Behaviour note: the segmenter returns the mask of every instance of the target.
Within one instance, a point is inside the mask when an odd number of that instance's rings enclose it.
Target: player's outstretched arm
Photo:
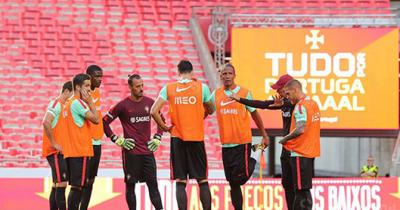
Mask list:
[[[244,105],[256,108],[263,109],[279,109],[283,106],[270,106],[274,104],[274,100],[264,100],[266,101],[260,100],[255,100],[251,99],[241,98],[236,94],[233,93],[230,97],[231,99],[236,101]]]

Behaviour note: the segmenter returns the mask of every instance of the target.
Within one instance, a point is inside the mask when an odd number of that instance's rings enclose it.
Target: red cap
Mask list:
[[[272,89],[277,90],[283,88],[289,81],[293,79],[293,77],[288,74],[284,74],[286,75],[282,75],[276,83],[272,85],[271,86]]]

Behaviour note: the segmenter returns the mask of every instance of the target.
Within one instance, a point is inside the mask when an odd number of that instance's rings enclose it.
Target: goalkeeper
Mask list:
[[[122,156],[124,175],[124,179],[126,186],[126,201],[130,210],[136,210],[135,182],[146,182],[149,190],[149,196],[154,207],[157,210],[163,209],[161,198],[158,189],[156,169],[156,164],[153,152],[159,147],[161,139],[161,131],[159,128],[156,134],[151,138],[150,108],[153,106],[154,100],[143,95],[143,81],[138,74],[128,76],[128,84],[131,94],[116,105],[103,117],[104,129],[106,136],[110,138],[114,143],[122,148]],[[111,131],[110,123],[117,118],[119,118],[122,125],[124,136],[118,136]]]

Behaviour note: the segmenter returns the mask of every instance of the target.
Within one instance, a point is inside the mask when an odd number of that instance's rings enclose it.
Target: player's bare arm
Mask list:
[[[213,101],[211,101],[203,103],[203,105],[205,109],[205,117],[209,116],[207,115],[211,115],[213,114],[215,110],[214,111],[214,106],[212,102]]]
[[[283,139],[279,141],[279,143],[284,144],[288,141],[297,137],[304,133],[305,128],[306,124],[306,121],[299,121],[294,125],[296,126],[294,130],[283,138]]]
[[[263,148],[266,148],[269,144],[269,138],[267,132],[265,130],[263,122],[260,115],[259,114],[257,110],[256,110],[250,114],[253,120],[256,124],[259,130],[262,137],[262,140]]]
[[[53,115],[48,112],[45,115],[45,116],[42,123],[45,131],[45,134],[48,138],[53,148],[54,147],[56,150],[61,151],[63,151],[62,150],[61,146],[56,143],[55,140],[54,134],[51,128],[51,122],[53,121],[54,117]]]
[[[172,126],[167,126],[164,121],[160,113],[161,108],[163,107],[166,102],[165,100],[164,100],[160,97],[158,97],[151,108],[150,113],[150,114],[154,120],[160,128],[162,130],[166,132],[168,132],[171,130]]]
[[[85,119],[87,119],[91,122],[95,124],[99,124],[99,119],[95,105],[91,96],[88,92],[89,91],[82,90],[81,92],[82,100],[86,102],[88,104],[90,111],[87,112],[85,116]]]

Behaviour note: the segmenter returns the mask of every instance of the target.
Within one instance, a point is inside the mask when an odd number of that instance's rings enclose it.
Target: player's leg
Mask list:
[[[88,169],[87,164],[87,157],[78,157],[76,158],[67,158],[67,162],[69,171],[69,183],[71,186],[71,190],[68,196],[68,209],[71,210],[78,210],[80,205],[82,194],[82,189],[85,185],[86,183],[85,182],[87,178]]]
[[[143,167],[143,160],[141,156],[140,155],[136,155],[125,150],[123,150],[122,157],[123,161],[124,179],[126,192],[125,190],[125,196],[127,204],[129,208],[129,210],[136,210],[136,202],[135,187],[135,183],[139,181],[138,177]]]
[[[66,160],[65,160],[63,155],[61,154],[57,154],[57,163],[56,167],[57,171],[57,180],[58,180],[56,184],[56,194],[55,194],[57,206],[59,210],[65,210],[66,208],[66,203],[65,190],[67,186],[68,182],[68,170]]]
[[[293,210],[293,203],[295,195],[294,185],[293,180],[293,175],[291,170],[290,161],[290,151],[289,151],[284,148],[282,148],[282,152],[280,157],[282,173],[282,184],[285,191],[285,194],[286,202],[288,210]]]
[[[293,181],[295,188],[295,196],[293,204],[293,210],[312,210],[312,199],[310,190],[312,187],[312,168],[313,160],[312,158],[298,157],[291,157],[291,164],[292,172],[295,178]]]
[[[186,210],[187,208],[186,182],[187,179],[188,169],[187,165],[186,148],[185,142],[184,142],[178,138],[172,136],[171,141],[171,150],[170,154],[171,160],[171,178],[172,180],[176,180],[176,196],[178,207],[181,210]]]
[[[80,208],[80,210],[85,210],[88,208],[93,188],[94,181],[98,171],[101,155],[101,145],[93,145],[94,156],[90,159],[89,164],[89,169],[90,173],[89,175],[89,179],[86,186],[82,189],[82,198]]]
[[[50,210],[58,210],[57,204],[56,201],[56,187],[54,183],[52,186],[52,188],[49,198],[49,202]]]
[[[156,162],[153,154],[149,155],[144,155],[143,158],[143,162],[142,177],[144,177],[146,181],[146,184],[149,190],[149,196],[151,201],[153,205],[156,210],[162,210],[163,208],[161,197],[160,193],[159,192],[157,180],[157,175]]]
[[[230,192],[233,206],[234,206],[235,210],[241,210],[243,205],[243,198],[242,196],[241,185],[245,184],[249,179],[254,171],[256,160],[253,158],[251,158],[251,144],[244,144],[233,147],[225,148],[224,147],[222,151],[224,168],[226,178],[229,183],[231,188]]]
[[[233,183],[232,176],[233,178],[233,173],[232,173],[235,166],[234,163],[234,159],[236,158],[232,151],[232,148],[222,148],[222,157],[224,169],[224,173],[227,181],[229,182],[230,188],[230,192],[232,204],[234,206],[235,210],[239,210],[242,209],[243,199],[241,189],[239,184],[234,182]]]
[[[46,158],[50,166],[52,174],[52,177],[53,183],[51,192],[49,196],[49,204],[50,210],[57,210],[56,196],[56,190],[57,176],[55,164],[55,158],[56,154],[52,154],[46,157]]]
[[[196,179],[198,183],[200,194],[200,199],[204,210],[211,210],[211,194],[208,182],[208,171],[207,158],[205,149],[204,142],[186,142],[187,146],[186,147],[186,154],[188,162],[188,170],[190,179]]]
[[[136,202],[135,187],[135,183],[131,183],[126,182],[125,185],[125,191],[126,189],[125,196],[126,200],[129,210],[136,210]]]

